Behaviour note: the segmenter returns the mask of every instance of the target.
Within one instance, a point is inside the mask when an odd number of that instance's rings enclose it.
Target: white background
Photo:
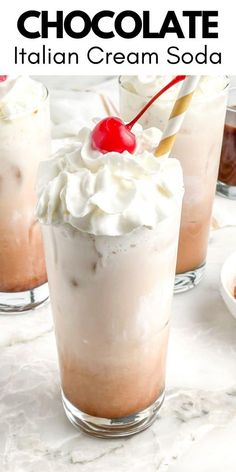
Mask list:
[[[138,0],[121,0],[117,2],[109,0],[102,0],[98,2],[94,0],[59,0],[55,1],[41,0],[23,0],[19,1],[13,0],[8,0],[1,6],[0,25],[0,73],[13,73],[17,68],[17,73],[58,75],[65,74],[84,75],[89,74],[93,75],[135,74],[145,73],[152,74],[177,74],[181,73],[194,74],[213,74],[224,73],[236,75],[236,55],[235,51],[236,37],[235,19],[236,15],[236,2],[228,2],[221,0],[202,0],[194,3],[187,0],[170,1],[161,3],[156,0],[146,0],[142,2]],[[73,10],[80,9],[85,11],[91,16],[101,10],[108,9],[118,13],[129,8],[141,14],[143,10],[151,10],[152,22],[152,31],[159,31],[167,10],[175,10],[184,32],[188,31],[188,20],[181,15],[182,10],[219,10],[219,39],[179,39],[174,35],[170,35],[165,39],[143,39],[141,34],[133,40],[129,40],[118,37],[108,40],[99,39],[92,32],[84,39],[71,39],[67,35],[62,39],[56,39],[53,28],[49,39],[24,39],[17,30],[17,20],[21,13],[29,9],[42,10],[49,10],[52,22],[55,18],[55,10],[64,10],[65,14]],[[14,46],[23,47],[28,51],[40,51],[43,44],[55,51],[79,51],[80,65],[36,65],[14,66]],[[121,51],[127,54],[130,51],[158,51],[160,60],[159,65],[132,65],[128,64],[116,65],[112,62],[109,66],[104,63],[97,65],[90,64],[86,58],[86,51],[93,46],[101,46],[104,50],[114,52]],[[177,66],[168,64],[166,60],[166,51],[169,46],[178,46],[182,52],[188,51],[195,52],[202,50],[204,44],[208,44],[210,51],[222,51],[222,65],[214,65],[209,62],[207,65],[199,65],[195,63],[185,65],[181,63]],[[113,20],[109,19],[107,27],[111,25]],[[40,20],[34,20],[35,24],[40,24]]]

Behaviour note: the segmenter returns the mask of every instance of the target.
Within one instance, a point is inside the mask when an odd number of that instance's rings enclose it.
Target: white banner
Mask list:
[[[160,3],[156,0],[147,0],[143,2],[135,0],[113,2],[109,0],[71,0],[67,1],[29,0],[8,0],[1,6],[0,25],[0,74],[17,73],[58,75],[65,74],[75,75],[154,74],[236,74],[236,57],[235,53],[236,35],[235,21],[236,15],[236,2],[226,2],[222,0],[201,0],[195,3],[195,9],[189,0],[174,0]]]

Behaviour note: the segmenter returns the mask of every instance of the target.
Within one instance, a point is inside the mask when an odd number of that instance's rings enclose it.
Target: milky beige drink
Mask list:
[[[54,318],[62,386],[64,406],[70,420],[88,432],[100,436],[112,436],[127,435],[142,430],[152,422],[163,400],[165,381],[165,371],[169,324],[174,278],[183,187],[181,168],[175,159],[156,159],[152,152],[160,137],[160,131],[154,130],[137,130],[138,147],[135,154],[112,152],[104,154],[91,149],[89,130],[82,130],[78,142],[63,149],[50,161],[41,165],[38,185],[39,197],[37,213],[43,225],[43,231],[50,291]]]
[[[118,418],[136,413],[148,407],[163,395],[165,382],[165,368],[169,322],[173,285],[174,267],[178,222],[177,218],[162,224],[159,232],[142,229],[127,237],[122,236],[112,237],[94,236],[77,231],[50,226],[44,228],[45,244],[53,308],[54,312],[63,390],[65,396],[71,403],[82,411],[92,416],[108,418]],[[167,238],[164,229],[172,236]],[[160,267],[164,268],[160,273]]]
[[[226,106],[228,81],[221,77],[202,77],[184,121],[173,148],[172,155],[180,161],[183,169],[184,176],[185,192],[181,224],[177,264],[176,291],[185,290],[198,283],[203,273],[203,267],[205,263],[209,233],[213,202],[215,191],[223,133]],[[167,83],[169,78],[156,76],[148,77],[128,76],[121,78],[120,96],[121,102],[121,115],[125,121],[129,121],[157,90]],[[180,85],[170,90],[156,101],[142,117],[140,121],[144,128],[152,126],[156,126],[164,130]]]
[[[20,311],[30,308],[44,300],[47,296],[46,287],[39,287],[47,281],[40,227],[34,216],[35,200],[35,182],[38,165],[40,161],[49,157],[50,149],[50,131],[49,108],[47,93],[43,85],[27,77],[10,78],[0,83],[0,311]]]

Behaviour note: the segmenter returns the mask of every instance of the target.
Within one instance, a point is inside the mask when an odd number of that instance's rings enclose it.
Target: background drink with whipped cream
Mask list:
[[[47,280],[40,226],[34,216],[35,202],[35,182],[38,165],[41,160],[49,157],[50,151],[50,126],[48,92],[42,84],[27,77],[20,76],[13,78],[9,77],[6,81],[0,82],[0,312],[20,311],[34,307],[43,301],[48,297]]]
[[[72,423],[97,436],[119,436],[132,434],[146,428],[155,418],[164,396],[166,359],[170,316],[175,270],[183,187],[182,171],[176,159],[157,159],[151,152],[159,141],[161,134],[159,130],[137,131],[138,146],[135,154],[112,152],[104,154],[91,149],[89,131],[85,129],[80,134],[81,143],[71,144],[59,151],[55,158],[41,164],[38,182],[39,196],[37,214],[43,226],[44,241],[60,368],[64,406],[67,414]]]
[[[200,281],[204,271],[209,233],[212,209],[217,177],[223,132],[227,98],[228,80],[223,77],[202,77],[175,143],[171,154],[180,161],[184,172],[185,194],[184,198],[180,234],[177,263],[177,273],[175,287],[175,291],[184,291],[194,286]],[[120,78],[120,98],[121,116],[126,121],[130,121],[137,112],[149,99],[159,89],[167,82],[169,78],[156,76],[151,77],[125,76]],[[167,92],[155,102],[143,116],[140,121],[144,128],[152,126],[156,126],[163,131],[165,127],[175,99],[177,95],[179,86]]]

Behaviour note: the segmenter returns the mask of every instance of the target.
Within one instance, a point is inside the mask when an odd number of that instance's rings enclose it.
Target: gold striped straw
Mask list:
[[[169,155],[171,151],[177,135],[180,129],[189,106],[196,88],[199,81],[200,76],[187,76],[183,82],[179,93],[173,108],[170,115],[167,125],[163,133],[162,138],[154,153],[156,157],[167,156]]]

